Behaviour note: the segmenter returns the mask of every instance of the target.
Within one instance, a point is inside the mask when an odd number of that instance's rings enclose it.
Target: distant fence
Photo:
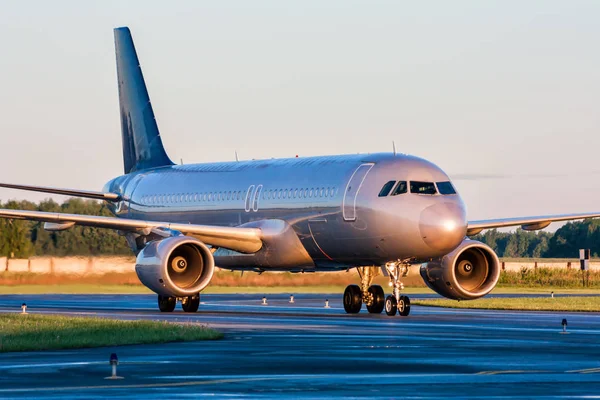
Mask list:
[[[134,272],[135,259],[128,257],[34,257],[27,259],[9,259],[4,257],[0,259],[0,272],[54,274],[70,274],[81,275],[94,274],[117,273]]]
[[[135,259],[132,257],[123,257],[114,256],[110,257],[33,257],[29,259],[8,259],[5,257],[0,257],[0,272],[54,274],[74,274],[79,275],[134,272]],[[579,260],[554,261],[543,261],[543,259],[536,261],[501,261],[502,270],[509,271],[519,271],[524,268],[532,270],[539,268],[566,268],[579,269]],[[600,270],[600,260],[590,262],[590,270]],[[413,267],[413,273],[417,273],[418,268]]]
[[[555,261],[543,261],[543,259],[536,261],[501,261],[502,270],[509,271],[519,271],[525,268],[532,270],[539,268],[566,269],[573,269],[580,270],[580,265],[579,260]],[[600,261],[591,261],[589,264],[590,270],[600,270]]]

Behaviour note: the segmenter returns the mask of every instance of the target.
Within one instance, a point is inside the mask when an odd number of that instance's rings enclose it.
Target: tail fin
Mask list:
[[[126,174],[138,170],[169,165],[174,165],[165,152],[142,73],[140,64],[129,28],[123,27],[114,29],[118,84],[123,148],[124,169]]]

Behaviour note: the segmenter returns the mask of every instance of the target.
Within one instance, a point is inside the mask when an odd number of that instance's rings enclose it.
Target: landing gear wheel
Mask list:
[[[384,308],[385,298],[384,290],[381,286],[377,285],[373,285],[369,287],[368,292],[373,296],[373,301],[371,305],[367,305],[367,309],[369,313],[374,313],[378,314],[382,312]]]
[[[401,316],[408,316],[410,313],[410,300],[408,296],[400,296],[400,299],[398,303],[398,311]]]
[[[182,302],[182,307],[183,311],[188,312],[197,312],[198,308],[199,308],[200,300],[199,295],[195,296],[192,296],[184,298]]]
[[[347,313],[355,314],[360,312],[362,305],[362,294],[359,285],[349,285],[345,290],[343,300],[344,308]]]
[[[396,315],[398,308],[397,299],[393,296],[391,295],[386,298],[385,305],[385,309],[386,313],[388,316],[392,316]]]
[[[164,296],[158,295],[158,302],[159,310],[162,312],[170,312],[174,311],[176,304],[176,298],[174,297]]]

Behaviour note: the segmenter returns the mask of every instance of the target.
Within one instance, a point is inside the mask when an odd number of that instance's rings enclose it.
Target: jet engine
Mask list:
[[[141,282],[150,289],[160,295],[174,297],[183,297],[196,295],[208,285],[214,273],[214,259],[212,253],[206,245],[197,239],[185,236],[176,236],[150,242],[145,246],[137,256],[135,270]]]
[[[496,254],[489,246],[477,241],[465,239],[454,251],[436,260],[423,264],[420,268],[420,273],[427,286],[439,294],[451,299],[462,300],[472,300],[486,295],[495,287],[500,275],[500,264]]]

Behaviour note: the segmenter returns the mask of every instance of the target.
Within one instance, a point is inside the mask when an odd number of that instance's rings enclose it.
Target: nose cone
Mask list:
[[[443,254],[447,254],[456,248],[465,238],[467,227],[466,213],[463,205],[459,203],[449,202],[443,202],[428,207],[421,212],[419,226],[423,241],[432,249]]]

